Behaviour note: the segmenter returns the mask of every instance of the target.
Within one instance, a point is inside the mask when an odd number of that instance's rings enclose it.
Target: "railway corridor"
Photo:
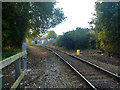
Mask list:
[[[68,66],[58,58],[51,52],[43,48],[39,47],[32,46],[28,46],[28,55],[27,66],[28,64],[27,68],[27,70],[28,68],[27,73],[24,79],[21,83],[21,87],[26,88],[80,88],[84,89],[86,88],[90,88],[87,84],[82,78],[70,69],[70,67]]]

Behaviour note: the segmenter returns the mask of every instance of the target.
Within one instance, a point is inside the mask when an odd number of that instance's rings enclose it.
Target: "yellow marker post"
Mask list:
[[[80,50],[78,49],[76,54],[79,55],[80,55]]]

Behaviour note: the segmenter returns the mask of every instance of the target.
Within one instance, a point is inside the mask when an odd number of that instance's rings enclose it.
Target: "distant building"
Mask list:
[[[35,41],[32,41],[29,43],[34,44],[35,44]]]
[[[42,39],[41,44],[47,44],[47,40],[43,40]]]
[[[50,38],[50,41],[55,41],[55,39],[54,38]]]
[[[37,44],[41,44],[41,41],[39,40],[37,40]]]

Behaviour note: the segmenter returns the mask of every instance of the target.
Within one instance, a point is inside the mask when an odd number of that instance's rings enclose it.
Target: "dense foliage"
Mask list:
[[[76,30],[71,31],[64,33],[61,37],[60,35],[56,42],[56,45],[59,46],[64,47],[68,49],[83,49],[88,48],[89,44],[89,40],[90,36],[89,29],[85,28],[76,28]]]
[[[58,24],[60,23],[65,19],[64,14],[61,9],[57,8],[54,8],[55,2],[54,3],[50,2],[44,2],[40,3],[31,3],[31,8],[30,13],[32,16],[33,17],[29,20],[30,24],[29,27],[31,28],[32,32],[32,36],[35,36],[41,33],[43,33],[47,31],[47,29],[51,28],[51,27],[53,28]]]
[[[26,38],[29,39],[29,38],[38,36],[41,33],[45,33],[49,28],[54,27],[58,24],[62,22],[65,18],[63,13],[61,9],[57,8],[54,8],[55,2],[30,2],[32,3],[24,2],[13,2],[11,3],[5,2],[3,3],[2,4],[2,42],[3,50],[7,50],[5,49],[11,50],[9,49],[13,50],[15,48],[21,48],[23,42]]]
[[[105,2],[99,3],[101,2],[96,2],[96,7],[95,5],[96,9],[95,8],[96,12],[96,17],[91,23],[91,24],[95,24],[95,26],[94,31],[95,31],[93,36],[97,38],[94,38],[95,41],[96,39],[96,46],[97,48],[111,52],[119,53],[120,51],[120,29],[119,31],[120,27],[119,29],[120,23],[120,19],[118,19],[120,15],[120,3],[116,2]]]
[[[29,17],[28,18],[29,14],[28,11],[30,7],[29,4],[30,3],[3,3],[2,6],[2,44],[3,48],[7,46],[8,50],[9,49],[11,48],[9,47],[16,46],[16,48],[20,46],[21,46],[21,42],[23,42],[23,40],[24,40],[27,27],[28,23]]]
[[[57,38],[57,34],[53,31],[51,31],[53,30],[49,31],[46,38],[48,39],[52,38],[56,39]]]

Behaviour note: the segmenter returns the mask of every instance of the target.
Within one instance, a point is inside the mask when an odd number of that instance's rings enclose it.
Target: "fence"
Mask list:
[[[27,70],[26,62],[27,56],[26,46],[25,45],[21,46],[23,47],[23,52],[21,52],[15,55],[3,60],[4,61],[0,61],[0,68],[1,70],[7,66],[13,63],[15,63],[15,80],[16,80],[14,84],[12,85],[11,90],[16,89],[19,85],[21,81],[24,77],[25,74]],[[2,89],[4,84],[3,81],[3,75],[0,75],[0,83],[1,87],[0,85],[0,90]],[[22,73],[20,72],[21,68],[21,60],[23,60],[23,69]]]

